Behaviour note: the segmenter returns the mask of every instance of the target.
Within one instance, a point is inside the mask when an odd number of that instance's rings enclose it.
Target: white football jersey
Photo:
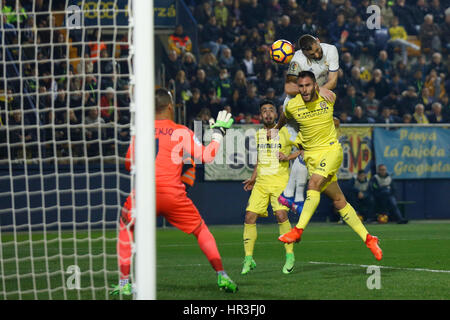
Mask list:
[[[333,45],[328,44],[324,43],[320,43],[323,53],[322,59],[318,61],[309,59],[303,54],[301,50],[296,51],[289,65],[287,74],[296,76],[302,71],[309,71],[313,72],[316,78],[317,83],[321,86],[327,82],[328,76],[328,72],[337,72],[339,68],[339,57],[337,48]]]

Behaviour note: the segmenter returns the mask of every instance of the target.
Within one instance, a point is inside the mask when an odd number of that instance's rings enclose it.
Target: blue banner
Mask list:
[[[444,178],[450,178],[450,129],[432,127],[405,127],[394,130],[387,130],[383,128],[374,128],[374,142],[376,165],[385,164],[389,172],[394,178],[403,179]]]
[[[176,24],[176,17],[177,13],[176,6],[176,0],[154,0],[154,23],[155,27],[174,27]]]
[[[129,0],[70,0],[67,10],[71,11],[75,10],[75,14],[79,11],[82,15],[82,19],[84,19],[84,26],[94,26],[99,25],[103,26],[107,25],[116,26],[128,26],[128,18]]]

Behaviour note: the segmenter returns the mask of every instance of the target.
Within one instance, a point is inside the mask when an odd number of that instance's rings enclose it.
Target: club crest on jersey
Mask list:
[[[319,105],[321,109],[325,109],[327,106],[326,102],[325,101],[321,101]]]

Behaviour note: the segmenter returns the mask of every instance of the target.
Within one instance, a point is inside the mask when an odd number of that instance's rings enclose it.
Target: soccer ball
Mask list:
[[[288,41],[286,40],[277,40],[271,45],[269,53],[272,60],[273,61],[280,64],[288,64],[291,60],[292,59],[295,52],[294,46]]]
[[[388,222],[389,218],[388,220],[388,215],[386,214],[379,214],[377,219],[380,224],[384,224]]]

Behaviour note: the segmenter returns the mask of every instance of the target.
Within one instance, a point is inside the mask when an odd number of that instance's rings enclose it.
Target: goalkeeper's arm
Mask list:
[[[225,110],[219,112],[216,120],[210,118],[210,128],[213,130],[211,142],[208,146],[204,146],[195,136],[193,132],[189,129],[190,135],[190,142],[183,141],[186,143],[183,147],[185,150],[197,160],[199,160],[203,163],[208,163],[213,161],[218,151],[223,140],[223,136],[226,134],[226,130],[230,128],[234,121],[230,113]]]

